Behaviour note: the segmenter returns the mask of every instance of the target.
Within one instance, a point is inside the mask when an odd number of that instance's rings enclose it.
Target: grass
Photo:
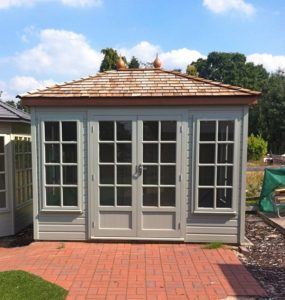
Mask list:
[[[206,249],[218,249],[223,247],[223,243],[219,242],[213,242],[205,245],[204,246],[203,248]]]
[[[39,277],[24,271],[7,271],[3,272],[0,272],[0,299],[3,300],[62,300],[66,298],[67,292],[66,290],[56,285],[44,280]]]

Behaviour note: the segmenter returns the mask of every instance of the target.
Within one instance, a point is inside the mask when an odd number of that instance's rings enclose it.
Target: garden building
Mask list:
[[[204,242],[218,241],[228,243],[242,243],[244,237],[245,178],[247,150],[248,107],[256,102],[260,93],[254,91],[161,69],[157,59],[152,69],[126,69],[121,60],[118,69],[21,95],[23,102],[31,108],[34,198],[34,236],[36,240],[93,240],[105,239]]]

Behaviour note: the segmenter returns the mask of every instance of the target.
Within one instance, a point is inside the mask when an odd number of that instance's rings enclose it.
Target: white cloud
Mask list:
[[[247,56],[247,60],[248,62],[252,62],[256,65],[262,64],[266,70],[270,72],[274,72],[280,69],[281,70],[285,71],[285,56],[274,56],[271,54],[266,53],[260,54],[261,53],[256,53]]]
[[[255,12],[255,8],[252,4],[248,3],[244,0],[203,0],[203,5],[208,9],[217,14],[224,13],[230,11],[237,11],[243,13],[247,15],[251,15]]]
[[[102,4],[102,0],[61,0],[61,2],[65,5],[75,7],[83,7],[100,6]]]
[[[0,0],[0,9],[5,9],[13,6],[17,7],[22,6],[29,6],[35,3],[35,0]]]

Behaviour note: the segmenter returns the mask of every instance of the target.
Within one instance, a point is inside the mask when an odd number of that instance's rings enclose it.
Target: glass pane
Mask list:
[[[215,141],[216,139],[216,122],[214,121],[200,121],[200,141]]]
[[[0,208],[6,208],[6,192],[0,192]]]
[[[77,187],[63,187],[63,205],[66,206],[76,206],[78,205],[77,198],[78,198]]]
[[[143,169],[143,184],[148,184],[157,185],[158,183],[158,166],[145,166],[144,164]]]
[[[4,155],[0,155],[0,171],[5,171],[5,164]]]
[[[144,144],[143,147],[143,162],[153,162],[157,163],[158,161],[158,144]]]
[[[131,162],[132,160],[132,144],[130,143],[118,143],[117,146],[117,162]]]
[[[100,184],[114,184],[114,166],[112,165],[101,165],[100,168]]]
[[[144,187],[143,190],[143,206],[158,206],[158,188],[154,187]]]
[[[218,166],[217,169],[217,185],[222,186],[232,186],[233,171],[233,167],[229,166]]]
[[[0,138],[0,153],[4,153],[4,138],[2,135]]]
[[[199,156],[199,162],[202,163],[215,163],[215,144],[200,144],[199,147],[200,147]]]
[[[131,166],[119,165],[117,167],[117,184],[131,184],[132,182],[132,171]]]
[[[214,206],[214,189],[206,188],[199,188],[198,197],[198,206],[203,208],[213,208]]]
[[[62,140],[65,141],[77,141],[77,123],[75,122],[62,122]]]
[[[234,139],[234,121],[219,121],[218,139],[221,141],[233,141]]]
[[[49,163],[59,163],[60,161],[60,145],[58,144],[46,144],[45,146],[45,150],[46,162]],[[20,162],[20,157],[22,156],[18,156]]]
[[[143,124],[143,140],[146,141],[158,141],[158,122],[156,121],[144,121]]]
[[[0,174],[0,190],[5,190],[5,174]]]
[[[209,166],[201,167],[200,165],[199,170],[199,185],[202,186],[214,186],[214,181],[215,177],[214,173],[215,171],[215,167],[207,167]]]
[[[46,184],[60,184],[60,166],[46,166]]]
[[[45,122],[45,140],[48,141],[59,141],[59,122]]]
[[[100,205],[103,206],[114,206],[114,187],[100,187]]]
[[[132,204],[132,191],[131,187],[117,187],[117,205],[120,206],[131,206]]]
[[[217,203],[217,207],[222,208],[231,208],[232,206],[232,189],[228,188],[223,189],[219,188],[217,190],[217,200],[216,198]]]
[[[161,140],[168,141],[176,141],[176,121],[162,121],[161,124]]]
[[[112,121],[100,121],[99,124],[99,134],[100,140],[105,141],[113,141],[114,139],[114,122]]]
[[[77,184],[77,166],[63,166],[63,184]]]
[[[160,178],[161,180],[161,184],[168,185],[175,185],[175,171],[176,167],[174,166],[161,166],[161,173]]]
[[[77,161],[77,144],[63,144],[62,147],[62,159],[63,163],[76,163]]]
[[[117,128],[117,140],[128,140],[128,141],[132,139],[132,122],[130,121],[118,121],[116,122]]]
[[[46,205],[49,206],[60,206],[60,187],[46,187]]]
[[[112,143],[105,144],[104,142],[104,144],[100,144],[99,147],[100,158],[100,162],[114,162],[114,144]]]
[[[161,187],[160,190],[160,205],[163,206],[175,206],[175,188]]]
[[[218,163],[233,163],[233,144],[219,144],[218,147]]]
[[[163,144],[162,142],[161,147],[161,162],[168,163],[175,163],[176,161],[176,144]]]

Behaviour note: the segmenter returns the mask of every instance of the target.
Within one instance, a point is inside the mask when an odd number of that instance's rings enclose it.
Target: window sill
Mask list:
[[[46,213],[72,213],[81,214],[84,212],[80,209],[58,209],[52,208],[54,209],[43,208],[45,209],[41,209],[41,212]]]
[[[215,214],[224,215],[236,215],[237,213],[237,211],[229,211],[213,210],[194,210],[193,213],[196,214],[206,214],[217,215]]]
[[[9,208],[2,208],[4,209],[0,209],[0,214],[3,213],[9,213],[10,212]]]

